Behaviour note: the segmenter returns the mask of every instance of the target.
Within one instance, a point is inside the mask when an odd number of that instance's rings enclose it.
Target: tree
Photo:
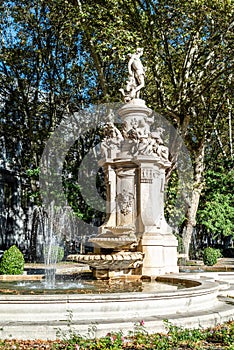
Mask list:
[[[85,90],[92,73],[88,68],[85,59],[85,52],[82,53],[83,57],[79,56],[82,50],[78,36],[79,32],[79,24],[73,27],[74,17],[71,7],[58,1],[52,1],[48,4],[44,1],[18,1],[12,2],[6,0],[2,7],[0,28],[1,32],[2,47],[0,59],[1,105],[1,135],[5,140],[14,168],[17,163],[22,173],[34,169],[36,174],[45,142],[50,134],[61,121],[65,113],[80,109],[82,105],[89,103],[89,97]],[[31,192],[34,192],[35,181],[31,181]],[[59,13],[63,13],[62,18]]]
[[[64,111],[71,112],[79,109],[80,105],[86,105],[90,103],[112,102],[121,99],[118,91],[124,79],[126,63],[124,58],[129,51],[133,51],[137,46],[145,48],[145,65],[147,69],[147,83],[144,96],[148,106],[167,117],[175,127],[184,140],[192,156],[194,173],[192,193],[183,227],[183,236],[186,254],[188,253],[201,192],[204,186],[203,177],[204,172],[205,150],[219,123],[223,123],[227,112],[229,117],[228,131],[230,140],[232,136],[231,116],[232,104],[229,91],[233,81],[233,1],[213,1],[195,0],[182,2],[171,0],[136,0],[122,1],[112,0],[84,1],[80,0],[27,1],[5,1],[6,5],[1,18],[1,29],[3,39],[13,36],[4,46],[4,60],[1,66],[3,88],[1,94],[5,102],[10,101],[6,115],[17,112],[22,123],[26,126],[22,136],[27,136],[24,148],[29,155],[28,160],[36,167],[46,139],[50,133],[61,120]],[[170,141],[173,166],[168,173],[168,179],[176,167],[181,145],[178,137]],[[224,95],[229,97],[228,107],[222,108]],[[8,123],[3,123],[5,130],[13,126]]]
[[[225,118],[225,112],[222,108],[223,96],[227,90],[227,82],[233,81],[233,14],[234,10],[233,1],[209,1],[197,0],[184,2],[168,0],[155,1],[151,0],[120,1],[111,0],[109,1],[98,1],[94,4],[88,1],[71,1],[81,11],[86,14],[84,22],[90,33],[89,39],[93,48],[99,57],[102,69],[102,79],[106,79],[106,63],[116,64],[115,71],[118,75],[117,52],[120,57],[137,46],[142,46],[146,48],[147,84],[145,96],[148,105],[166,116],[171,121],[185,141],[193,160],[194,175],[191,199],[188,204],[188,208],[182,234],[186,253],[188,254],[193,230],[196,224],[196,214],[202,189],[204,185],[203,179],[205,152],[210,136],[217,128],[217,124]],[[172,143],[172,159],[173,165],[169,172],[168,177],[176,166],[180,145],[176,139]]]
[[[198,212],[198,224],[201,231],[202,237],[204,237],[204,232],[210,241],[222,242],[227,237],[234,237],[234,198],[232,189],[233,187],[234,172],[233,163],[230,159],[221,159],[218,163],[211,168],[208,168],[205,173],[205,181],[206,179],[204,190],[202,194]]]
[[[21,186],[22,202],[16,204],[22,207],[27,215],[30,206],[40,202],[38,183],[39,167],[42,152],[49,137],[62,120],[65,114],[80,110],[83,106],[89,104],[95,90],[95,73],[89,66],[89,53],[83,49],[80,37],[82,32],[72,7],[67,2],[61,1],[15,1],[5,1],[1,2],[0,29],[1,50],[0,55],[0,104],[1,122],[0,127],[2,147],[6,149],[6,166],[20,178]],[[6,210],[11,211],[10,205]]]
[[[199,205],[197,218],[199,235],[204,241],[204,234],[211,240],[218,242],[228,241],[227,238],[233,237],[234,228],[233,224],[234,220],[233,213],[234,202],[233,187],[233,126],[232,114],[233,112],[233,87],[228,80],[225,89],[216,114],[218,118],[214,119],[213,131],[209,138],[209,144],[206,149],[204,179],[204,188],[201,194],[201,199]],[[224,91],[222,85],[220,85],[220,91]]]

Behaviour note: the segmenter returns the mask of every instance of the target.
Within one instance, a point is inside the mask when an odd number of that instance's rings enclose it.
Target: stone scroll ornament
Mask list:
[[[132,210],[132,207],[134,196],[132,193],[128,192],[124,189],[123,190],[121,194],[120,192],[117,196],[117,202],[119,206],[121,214],[122,214],[125,216],[129,214]]]
[[[126,83],[126,87],[125,89],[121,88],[119,91],[122,93],[125,102],[128,102],[136,98],[139,99],[140,97],[140,91],[145,85],[145,69],[140,59],[143,54],[143,48],[137,48],[134,54],[128,54],[129,59],[128,66],[128,73],[129,73],[127,82]]]

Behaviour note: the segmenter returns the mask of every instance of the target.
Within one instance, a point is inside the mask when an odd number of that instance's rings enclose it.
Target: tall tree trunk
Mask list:
[[[185,226],[183,230],[182,236],[184,247],[184,252],[187,256],[187,260],[189,257],[189,250],[191,242],[193,231],[196,224],[196,215],[199,203],[201,192],[203,188],[204,184],[203,179],[204,164],[205,146],[205,141],[203,141],[197,153],[195,158],[194,181],[192,193],[191,198],[191,204],[188,209],[186,217],[187,221],[186,220]]]

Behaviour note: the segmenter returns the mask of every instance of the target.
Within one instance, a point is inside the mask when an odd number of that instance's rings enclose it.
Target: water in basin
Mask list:
[[[168,283],[153,281],[154,282],[132,281],[115,280],[103,281],[89,279],[75,278],[73,279],[66,280],[59,279],[52,285],[48,285],[45,280],[29,281],[21,281],[7,282],[9,281],[0,282],[0,294],[8,294],[12,295],[25,294],[88,294],[113,293],[145,292],[146,293],[178,290],[187,287],[184,283]]]

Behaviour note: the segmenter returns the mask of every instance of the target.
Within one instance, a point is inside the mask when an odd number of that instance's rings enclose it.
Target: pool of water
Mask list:
[[[134,281],[112,280],[107,281],[91,280],[93,279],[87,280],[79,278],[80,279],[60,280],[56,280],[55,285],[50,285],[43,280],[39,281],[18,281],[10,282],[8,281],[0,282],[0,294],[16,295],[37,294],[37,295],[44,294],[89,294],[112,293],[147,292],[145,293],[151,292],[170,291],[187,288],[186,284],[180,283],[167,283],[154,281],[152,282]]]

